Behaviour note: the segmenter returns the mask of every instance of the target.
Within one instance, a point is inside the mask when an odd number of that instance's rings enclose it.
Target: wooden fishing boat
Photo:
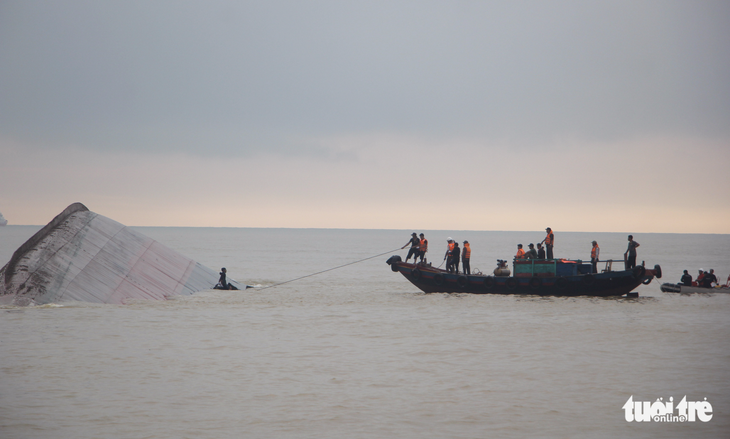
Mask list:
[[[730,287],[726,286],[721,286],[709,288],[702,287],[696,286],[690,286],[679,284],[663,283],[660,288],[662,292],[675,293],[687,294],[698,293],[730,293]]]
[[[404,263],[399,255],[393,255],[386,261],[394,272],[399,272],[414,285],[426,293],[439,293],[507,294],[553,296],[597,296],[602,297],[626,295],[641,284],[648,284],[655,278],[661,278],[661,267],[656,264],[652,270],[640,265],[631,270],[611,271],[609,264],[601,273],[591,273],[592,266],[576,260],[523,260],[514,262],[515,276],[503,275],[510,272],[504,268],[506,262],[501,260],[495,273],[502,275],[494,275],[454,273],[425,264]]]

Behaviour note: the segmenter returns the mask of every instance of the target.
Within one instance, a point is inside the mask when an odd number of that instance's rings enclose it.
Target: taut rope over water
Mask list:
[[[402,249],[399,246],[399,248],[392,250],[373,256],[368,257],[363,259],[345,264],[335,267],[314,273],[303,276],[283,282],[268,286],[256,289],[262,290],[278,286],[299,280],[305,278],[331,271],[351,265],[353,265],[373,258],[380,257],[385,255]]]

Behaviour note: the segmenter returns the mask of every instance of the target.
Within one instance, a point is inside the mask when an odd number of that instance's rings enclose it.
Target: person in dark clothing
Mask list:
[[[463,271],[465,275],[470,275],[470,262],[471,250],[469,242],[465,240],[463,243],[462,262]]]
[[[461,252],[458,242],[454,242],[454,249],[451,256],[452,260],[452,262],[451,267],[453,272],[458,273],[459,271],[459,264]]]
[[[537,259],[544,259],[546,258],[546,254],[544,248],[543,248],[541,243],[538,243],[537,246]]]
[[[528,244],[529,250],[525,253],[524,258],[527,259],[536,259],[537,257],[537,252],[534,247],[533,243]]]
[[[630,270],[636,267],[636,257],[637,255],[636,250],[640,245],[638,242],[634,241],[632,235],[628,235],[628,245],[627,250],[624,255],[626,263],[626,270]]]
[[[417,263],[417,259],[420,253],[420,240],[415,232],[411,234],[411,239],[401,248],[403,249],[410,244],[411,246],[407,255],[405,262],[407,263],[409,259],[410,259],[412,255]]]
[[[713,288],[712,284],[717,282],[717,279],[714,273],[714,269],[711,269],[709,273],[707,272],[706,271],[705,275],[702,280],[702,286],[705,288]]]
[[[681,283],[686,286],[692,286],[692,277],[688,272],[688,270],[684,270],[684,273],[682,277],[681,278]]]
[[[226,268],[221,268],[220,276],[218,284],[213,288],[215,289],[228,290],[236,290],[239,288],[237,288],[233,285],[227,282],[226,272],[227,274]]]

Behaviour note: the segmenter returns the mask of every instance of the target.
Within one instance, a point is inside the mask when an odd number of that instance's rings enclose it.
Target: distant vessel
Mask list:
[[[3,216],[1,212],[0,214],[0,226],[6,226],[8,222]]]

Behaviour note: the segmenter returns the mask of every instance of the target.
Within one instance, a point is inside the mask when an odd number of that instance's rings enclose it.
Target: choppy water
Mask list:
[[[0,309],[0,438],[96,438],[100,437],[209,438],[348,438],[699,437],[727,437],[730,427],[730,295],[681,295],[660,293],[658,282],[639,287],[640,299],[551,298],[475,295],[423,294],[385,264],[386,256],[270,289],[233,292],[209,291],[164,302],[138,302],[125,306],[82,304]],[[249,284],[270,285],[388,251],[405,244],[411,231],[249,229],[139,228],[141,232],[214,269],[226,266],[231,277]],[[663,266],[666,281],[678,281],[683,269],[715,268],[724,282],[730,272],[730,235],[637,235],[640,261]],[[440,264],[447,236],[473,243],[472,267],[491,272],[497,258],[510,259],[517,243],[540,242],[543,233],[426,231],[431,247],[431,260]],[[711,422],[661,423],[626,423],[622,407],[631,394],[639,402],[672,397],[710,401],[715,412]],[[556,257],[588,257],[591,240],[598,239],[604,257],[620,258],[626,247],[626,234],[556,232]],[[38,228],[10,226],[0,229],[0,264]]]

